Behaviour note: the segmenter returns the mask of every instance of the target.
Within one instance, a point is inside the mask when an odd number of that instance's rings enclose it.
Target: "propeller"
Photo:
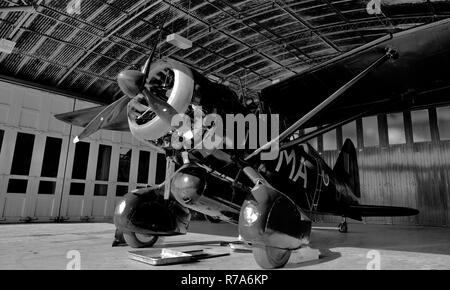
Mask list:
[[[91,120],[81,133],[72,140],[75,144],[80,140],[89,136],[110,123],[126,108],[130,100],[142,92],[145,88],[145,82],[148,76],[158,43],[158,41],[156,41],[153,47],[152,51],[143,68],[142,71],[134,70],[126,70],[119,73],[117,80],[120,89],[125,95],[109,105]],[[158,111],[164,110],[160,105],[156,105]],[[162,28],[159,33],[162,34]],[[166,108],[166,110],[170,110],[170,108]],[[165,119],[167,114],[164,115]],[[145,96],[150,100],[148,96]],[[173,110],[169,111],[173,113]]]
[[[118,74],[118,84],[120,88],[125,95],[109,105],[91,120],[81,133],[72,140],[75,144],[82,139],[89,136],[110,123],[119,116],[120,112],[126,110],[129,100],[140,93],[145,83],[145,74],[136,70],[126,70]],[[146,67],[150,67],[151,55],[145,66],[145,71],[149,71]]]
[[[145,77],[144,73],[138,71],[128,70],[120,73],[118,77],[118,84],[122,91],[129,97],[134,99],[128,108],[135,111],[142,112],[136,119],[137,120],[143,117],[148,111],[152,111],[156,115],[173,130],[178,132],[179,135],[184,135],[191,130],[185,129],[180,125],[172,126],[172,119],[180,113],[164,99],[160,97],[145,87]],[[146,105],[142,103],[142,96],[145,97]],[[154,89],[158,92],[158,87]],[[132,114],[135,112],[128,112]]]

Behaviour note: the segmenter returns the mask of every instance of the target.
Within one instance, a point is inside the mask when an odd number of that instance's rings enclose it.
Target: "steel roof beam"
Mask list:
[[[30,32],[36,34],[44,39],[49,39],[65,45],[69,45],[74,47],[85,52],[88,52],[89,50],[83,47],[68,41],[65,41],[43,33],[34,30],[29,28],[23,27],[21,27],[20,30]],[[122,60],[111,57],[108,56],[98,52],[93,51],[92,54],[95,54],[109,59],[115,61],[120,62],[118,63],[128,64],[128,62],[122,61]],[[1,22],[9,23],[11,23],[5,20],[1,19],[0,19]],[[37,47],[36,49],[32,48],[29,52],[33,52],[37,50]],[[41,40],[38,42],[42,42]]]
[[[91,36],[99,38],[102,38],[103,32],[102,35],[101,35],[85,30],[84,29],[74,25],[70,24],[58,19],[40,12],[39,15],[40,15],[56,21],[62,24],[73,28],[77,30],[74,31],[81,31],[84,33],[90,34]],[[51,12],[54,12],[62,16],[65,16],[70,19],[80,23],[83,25],[91,27],[97,30],[100,30],[97,27],[89,24],[87,24],[76,18],[72,18],[57,10],[55,10]],[[117,45],[138,53],[143,53],[140,51],[138,51],[123,44],[117,42],[112,39],[108,40]],[[116,35],[112,36],[115,37],[131,44],[135,46],[137,46],[137,45],[129,40],[128,40]],[[70,43],[66,43],[70,45],[79,46],[69,42]],[[62,41],[64,40],[56,39],[55,37],[55,40]]]
[[[376,26],[380,26],[378,19],[374,18],[365,19],[356,21],[351,21],[347,24],[335,25],[335,24],[319,26],[315,27],[314,31],[319,31],[330,30],[330,33],[326,32],[320,32],[325,36],[341,32],[350,32],[359,28],[369,28],[375,26],[369,24],[376,24]],[[427,21],[432,20],[432,15],[426,16],[407,16],[403,15],[396,17],[391,17],[391,20],[398,21],[399,24],[411,22],[416,22],[423,23]],[[294,31],[284,36],[287,38],[295,35],[299,33],[308,32],[308,30],[301,30],[297,31]],[[438,15],[438,18],[445,18],[450,17],[450,13]],[[423,19],[423,21],[416,21],[420,19]],[[383,27],[390,28],[383,25]]]
[[[293,18],[313,32],[315,34],[324,42],[334,49],[339,52],[343,51],[342,50],[332,42],[321,34],[321,33],[317,31],[313,31],[314,27],[306,21],[304,20],[300,17],[296,15],[296,13],[291,10],[284,2],[281,5],[277,0],[273,0],[273,3],[281,9],[287,13]]]
[[[101,37],[105,34],[105,29],[101,27],[99,27],[86,21],[81,18],[72,16],[44,4],[41,4],[40,7],[44,8],[49,11],[66,17],[66,18],[79,23],[87,27],[90,27],[99,32],[101,34],[96,34],[92,32],[85,30],[81,28],[65,22],[61,22],[67,25],[78,29],[94,36]],[[42,15],[57,20],[53,17],[45,14],[43,13],[39,13]]]
[[[340,10],[335,7],[329,0],[320,0],[323,2],[331,9],[335,12],[336,15],[340,18],[346,23],[348,24],[349,22],[349,20],[342,14]],[[358,32],[359,36],[360,36],[364,43],[366,43],[368,42],[360,32]]]
[[[5,13],[14,12],[28,12],[32,13],[36,10],[35,9],[33,6],[29,5],[20,5],[18,6],[14,6],[0,7],[0,12],[7,12]]]
[[[83,31],[97,37],[101,37],[91,32],[89,32],[79,27],[72,25],[43,13],[40,13],[40,15],[53,19],[60,23],[70,26],[78,30]],[[144,47],[144,46],[134,43],[134,42],[119,36],[115,35],[113,36],[116,37],[129,43],[136,46]],[[83,22],[85,21],[80,21],[79,19],[71,17],[67,17],[88,26],[89,26],[94,28],[98,30],[100,29],[88,23]],[[142,52],[133,49],[111,40],[112,42],[125,48],[142,54]],[[59,14],[62,15],[66,16],[66,15],[52,8],[44,6],[44,8]],[[219,56],[223,58],[224,57],[219,55]],[[153,25],[155,24],[149,23]],[[100,54],[98,55],[102,55],[104,54]],[[192,67],[192,64],[188,64],[191,65]]]
[[[45,40],[47,38],[40,38],[28,51],[28,53],[33,54],[38,49],[39,49]],[[26,61],[25,57],[18,66],[15,72],[16,75],[20,70],[21,70]],[[58,25],[56,21],[46,32],[46,33],[50,34],[55,30],[57,25]],[[19,29],[24,29],[23,27]],[[28,23],[31,24],[31,23],[32,22]]]
[[[218,7],[210,0],[204,0],[207,1],[211,5],[216,8],[230,16],[237,21],[241,23],[247,27],[258,33],[277,45],[281,46],[284,49],[298,58],[300,57],[288,49],[287,48],[284,44],[281,44],[274,40],[261,33],[261,32],[252,27],[239,18],[236,17],[222,8]],[[250,21],[251,21],[257,25],[271,34],[282,41],[284,41],[284,39],[274,32],[269,28],[255,20],[251,19]],[[304,52],[300,49],[296,47],[292,46],[289,46],[293,49],[297,51],[301,54],[307,58],[310,58],[309,55]],[[232,5],[227,2],[220,0],[218,0],[222,3],[231,9],[232,9],[237,13],[239,13]]]
[[[116,37],[124,39],[128,42],[133,44],[147,49],[148,50],[149,48],[142,45],[129,40],[126,40],[125,38],[114,35],[114,37]],[[225,59],[227,59],[219,54],[202,46],[198,46],[201,48],[208,51],[209,53],[214,54]],[[149,22],[144,18],[136,18],[138,19],[142,22],[143,22],[152,26],[157,27],[157,25],[153,23]],[[113,7],[111,4],[107,4],[109,5]],[[191,64],[187,64],[191,66],[193,65]],[[138,52],[142,54],[142,52],[139,52],[138,50]],[[163,43],[164,41],[160,42]],[[141,59],[142,57],[138,58]],[[117,9],[116,7],[115,9]],[[159,12],[161,12],[160,10]]]
[[[226,60],[228,58],[216,52],[201,45],[196,44],[196,46],[201,48],[205,50],[210,53],[220,57]],[[156,26],[156,24],[151,23],[144,19],[139,19],[142,21],[152,26]],[[141,46],[141,47],[145,47],[146,49],[150,49],[140,44],[135,44]],[[168,31],[164,28],[162,28],[162,29]],[[243,67],[247,69],[249,68]],[[236,62],[233,63],[237,64]],[[191,65],[192,67],[192,64],[188,64]]]
[[[139,10],[138,8],[135,9],[136,13],[132,16],[126,20],[125,21],[126,16],[124,16],[117,20],[117,23],[121,23],[118,26],[112,29],[102,38],[97,43],[90,47],[86,54],[75,62],[76,63],[71,64],[71,68],[63,75],[57,83],[58,87],[73,71],[90,53],[95,51],[103,42],[107,40],[117,32],[124,27],[130,23],[149,9],[155,5],[155,4],[147,6],[143,9]]]
[[[33,54],[29,54],[29,53],[23,51],[19,51],[20,54],[27,57],[39,60],[43,62],[45,62],[67,69],[68,67],[56,62],[49,60]],[[114,81],[115,83],[115,79],[108,78],[104,76],[77,68],[74,71],[82,73],[95,77],[109,81]]]
[[[163,2],[172,7],[173,7],[178,10],[196,20],[210,27],[220,33],[224,34],[229,37],[253,50],[256,53],[266,58],[282,67],[283,67],[287,70],[289,70],[293,73],[296,74],[296,72],[285,67],[283,65],[264,53],[261,52],[257,50],[253,47],[244,42],[238,38],[226,32],[219,28],[216,28],[212,25],[193,14],[188,11],[186,11],[182,8],[181,8],[166,0],[160,0]]]
[[[37,14],[36,13],[24,12],[24,13],[19,19],[17,24],[15,24],[13,29],[10,33],[7,39],[17,42],[21,34],[19,33],[20,27],[26,23],[30,23],[33,21]],[[7,54],[4,54],[0,56],[0,63],[6,58]],[[35,5],[40,5],[40,3],[44,0],[38,0]]]

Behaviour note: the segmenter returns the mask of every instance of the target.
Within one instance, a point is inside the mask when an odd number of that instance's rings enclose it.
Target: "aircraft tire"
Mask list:
[[[271,247],[265,246],[261,248],[259,247],[253,247],[252,251],[257,264],[261,267],[265,269],[269,269],[280,268],[286,265],[289,259],[291,254],[291,250],[282,249]]]
[[[139,234],[134,232],[129,232],[131,233],[123,233],[124,238],[126,242],[130,247],[135,248],[151,247],[155,244],[158,239],[158,236],[150,235]]]

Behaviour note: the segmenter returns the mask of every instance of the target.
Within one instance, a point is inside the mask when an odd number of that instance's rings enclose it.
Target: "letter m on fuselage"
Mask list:
[[[290,170],[289,178],[295,182],[297,182],[298,178],[300,177],[304,180],[303,185],[305,189],[307,186],[307,173],[305,164],[303,158],[297,156],[294,150],[284,150],[280,152],[276,169],[274,169],[278,172],[280,171],[284,164],[288,169],[291,165]],[[299,159],[298,162],[299,163],[297,166],[297,159]]]

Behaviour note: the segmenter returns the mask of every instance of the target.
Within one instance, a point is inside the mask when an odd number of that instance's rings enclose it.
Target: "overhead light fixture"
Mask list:
[[[8,54],[12,53],[13,50],[16,44],[16,42],[5,39],[0,39],[0,52],[3,52]]]
[[[179,35],[175,33],[171,34],[166,37],[166,42],[167,42],[181,49],[187,49],[192,47],[192,41]]]
[[[275,84],[280,82],[280,79],[274,79],[273,81],[272,79],[272,84]]]

